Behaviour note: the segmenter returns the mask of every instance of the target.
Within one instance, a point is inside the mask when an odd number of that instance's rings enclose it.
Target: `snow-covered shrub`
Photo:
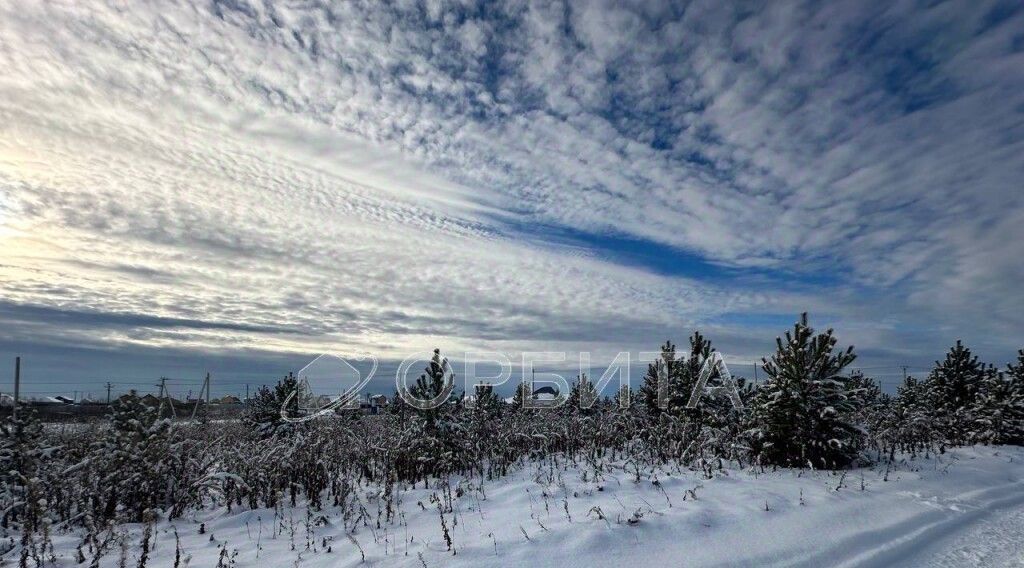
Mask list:
[[[43,473],[43,460],[48,454],[43,446],[42,425],[33,413],[23,410],[16,417],[12,415],[5,417],[0,423],[0,505],[4,514],[0,520],[0,526],[6,528],[12,525],[28,524],[33,531],[40,520],[34,513],[35,509],[29,505],[43,497],[38,494],[38,481]]]
[[[351,408],[301,425],[281,420],[281,408],[299,385],[289,376],[272,388],[262,389],[242,420],[203,424],[175,422],[130,395],[116,404],[109,420],[64,428],[43,428],[25,412],[0,424],[0,502],[4,543],[43,563],[51,533],[58,527],[81,529],[81,562],[95,562],[125,540],[115,532],[115,523],[179,517],[204,507],[270,508],[282,522],[292,505],[337,506],[344,531],[395,523],[404,487],[421,486],[438,491],[431,503],[453,522],[449,481],[457,477],[468,488],[526,466],[542,484],[554,485],[569,467],[599,488],[611,471],[625,472],[632,482],[657,481],[658,472],[686,468],[714,477],[728,460],[739,467],[752,463],[839,469],[860,458],[891,459],[898,452],[930,452],[950,443],[1021,443],[1024,436],[1024,352],[1001,374],[981,364],[964,348],[956,349],[924,382],[909,377],[894,397],[885,396],[870,378],[844,371],[853,359],[853,350],[838,351],[831,331],[816,335],[803,318],[764,364],[769,378],[757,389],[738,380],[745,411],[734,409],[728,399],[704,396],[696,409],[686,407],[704,362],[713,351],[706,338],[695,333],[683,358],[667,343],[641,391],[603,399],[586,377],[580,377],[561,409],[526,409],[521,403],[532,394],[525,383],[516,388],[519,405],[504,403],[488,384],[475,389],[472,397],[453,396],[451,370],[438,351],[412,390],[417,399],[441,398],[437,407],[418,408],[397,397],[384,414],[368,415]],[[657,406],[657,381],[666,376],[669,405]]]
[[[898,451],[913,454],[931,449],[938,437],[938,433],[932,420],[929,410],[928,394],[925,383],[909,375],[898,389],[897,394],[886,405],[881,419],[871,432],[881,451],[886,452],[891,456]]]
[[[175,445],[171,435],[172,423],[171,418],[160,418],[159,409],[146,406],[137,396],[127,396],[116,402],[110,419],[110,435],[95,447],[91,460],[97,467],[102,495],[102,517],[128,522],[142,522],[147,510],[170,507],[175,502],[175,493],[181,480],[176,474],[179,469],[174,463],[184,458],[181,449]]]

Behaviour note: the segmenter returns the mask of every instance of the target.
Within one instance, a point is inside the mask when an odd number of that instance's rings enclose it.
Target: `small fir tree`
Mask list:
[[[517,385],[510,405],[512,412],[518,412],[523,411],[526,407],[526,402],[532,395],[529,384],[524,381]]]
[[[299,382],[293,374],[289,373],[272,388],[265,385],[260,387],[249,402],[243,420],[246,424],[255,430],[261,437],[268,437],[294,430],[296,424],[285,421],[282,417],[282,408],[288,415],[295,416],[299,410]]]
[[[862,433],[853,420],[859,410],[857,397],[852,394],[848,378],[842,372],[855,358],[852,346],[844,351],[836,351],[836,340],[831,329],[818,335],[809,327],[806,312],[791,332],[777,339],[777,352],[769,359],[764,359],[763,367],[768,377],[757,391],[751,405],[747,434],[755,453],[763,463],[785,466],[835,469],[847,466],[856,458],[861,445]]]
[[[569,413],[583,415],[591,415],[597,412],[595,406],[598,400],[598,394],[594,385],[587,377],[586,374],[581,374],[577,378],[571,388],[564,407]]]
[[[1024,440],[1024,350],[1018,354],[1018,365],[1009,364],[1006,373],[997,372],[993,369],[987,369],[980,390],[975,419],[978,441],[994,444],[1021,444]]]
[[[978,421],[981,417],[981,395],[986,376],[990,371],[959,339],[947,354],[944,361],[936,363],[926,382],[926,386],[929,409],[933,423],[943,437],[945,442],[955,446],[971,443],[977,439]]]
[[[452,398],[455,377],[448,360],[440,355],[440,349],[434,349],[432,358],[422,375],[418,378],[416,383],[410,390],[413,400],[413,405],[417,413],[426,423],[429,429],[437,428],[438,421],[452,410],[458,401]]]

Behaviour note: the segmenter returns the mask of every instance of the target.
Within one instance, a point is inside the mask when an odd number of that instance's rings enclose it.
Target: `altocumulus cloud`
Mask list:
[[[1024,238],[1024,16],[1017,2],[774,2],[759,6],[694,3],[490,3],[168,2],[20,2],[0,6],[0,260],[4,308],[38,342],[280,352],[367,349],[386,355],[439,344],[451,349],[647,348],[700,324],[744,357],[770,349],[771,336],[749,324],[760,316],[810,310],[846,332],[844,338],[892,360],[931,357],[956,335],[976,340],[994,356],[1007,356],[1024,329],[1021,247]],[[668,274],[619,260],[602,246],[608,236],[679,253],[731,278],[710,278],[704,267]],[[582,236],[571,246],[536,227],[567,228]]]

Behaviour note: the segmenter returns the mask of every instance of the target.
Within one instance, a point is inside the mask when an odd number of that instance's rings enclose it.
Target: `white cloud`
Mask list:
[[[899,4],[776,2],[757,12],[701,1],[679,9],[666,4],[513,2],[483,10],[447,3],[389,6],[376,3],[193,3],[182,0],[130,6],[93,2],[28,2],[0,7],[0,148],[2,287],[9,302],[301,327],[303,336],[204,332],[186,339],[197,344],[280,341],[280,348],[326,343],[399,349],[444,338],[456,343],[597,340],[599,324],[612,342],[688,326],[727,312],[825,310],[854,325],[880,312],[916,322],[970,321],[975,330],[993,329],[979,310],[994,311],[1000,331],[1023,327],[1016,242],[1021,242],[1024,115],[1020,12],[987,21],[995,5],[950,3],[928,8]],[[797,274],[836,269],[892,298],[865,313],[857,288],[834,284],[827,298],[808,297],[804,288],[758,290],[655,275],[514,236],[512,223],[544,224],[632,236],[684,249],[726,267],[769,267]]]

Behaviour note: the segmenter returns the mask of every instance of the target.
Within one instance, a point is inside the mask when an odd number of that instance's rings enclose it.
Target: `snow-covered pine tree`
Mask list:
[[[978,441],[993,444],[1024,444],[1024,350],[1018,354],[1018,365],[1008,364],[1007,373],[997,372],[992,368],[987,369],[980,390],[975,419]]]
[[[487,470],[484,464],[497,448],[500,431],[500,420],[504,404],[502,400],[497,396],[492,385],[488,384],[479,384],[474,387],[475,396],[469,414],[468,436],[465,442],[472,451],[467,460],[482,473],[494,470]]]
[[[689,337],[689,350],[681,355],[670,341],[663,345],[661,355],[654,363],[650,364],[638,397],[642,402],[650,423],[643,431],[646,441],[661,459],[673,458],[686,460],[699,459],[710,464],[709,458],[723,457],[723,448],[732,447],[740,413],[733,408],[730,400],[718,397],[701,396],[695,408],[688,408],[704,364],[714,351],[710,341],[697,331]],[[713,384],[720,374],[717,367],[709,378],[709,385]]]
[[[621,409],[626,409],[631,408],[634,402],[634,394],[629,385],[625,384],[618,389],[614,402],[615,406]]]
[[[1004,417],[1005,423],[1005,428],[1001,443],[1008,444],[1024,445],[1024,349],[1019,350],[1016,364],[1008,364],[1006,375],[1010,393],[1007,398],[1006,412]]]
[[[930,447],[936,438],[936,431],[932,423],[929,398],[925,383],[912,376],[908,376],[898,388],[896,396],[892,400],[884,419],[875,433],[880,445],[892,455],[898,450],[903,451],[916,452]]]
[[[298,392],[299,386],[298,379],[290,372],[271,389],[265,385],[260,387],[250,400],[243,418],[243,422],[252,428],[262,437],[269,437],[279,433],[293,430],[296,425],[282,419],[281,412],[287,401],[287,412],[292,413],[297,413],[299,400]]]
[[[1007,412],[1012,404],[1011,399],[1013,394],[1010,383],[1003,374],[992,369],[988,369],[979,387],[979,393],[972,412],[972,425],[971,440],[978,443],[989,444],[1001,444],[1008,426],[1006,422]]]
[[[530,385],[524,381],[517,385],[511,402],[510,407],[513,412],[519,412],[525,409],[525,401],[532,396],[532,392],[530,392]]]
[[[406,402],[398,391],[396,389],[391,401],[388,405],[387,410],[398,419],[400,424],[405,424],[409,417],[411,407]]]
[[[465,465],[459,460],[463,457],[461,449],[465,444],[467,425],[460,421],[462,397],[453,397],[455,377],[448,360],[442,356],[439,349],[435,349],[432,357],[424,372],[409,390],[411,397],[410,404],[413,418],[410,422],[413,434],[409,451],[419,463],[418,469],[423,478],[452,472]]]
[[[701,371],[705,362],[715,350],[712,346],[711,341],[704,337],[699,331],[695,331],[689,338],[690,351],[682,366],[677,389],[682,397],[688,402],[694,391]],[[717,374],[717,370],[712,375],[713,379]]]
[[[31,532],[35,532],[41,519],[36,508],[32,506],[40,499],[38,481],[42,459],[44,455],[42,425],[32,410],[20,409],[16,416],[9,415],[0,420],[0,506],[4,512],[0,520],[0,527],[6,529],[13,523],[24,526]]]
[[[856,400],[857,412],[854,417],[854,421],[864,432],[878,432],[890,411],[891,397],[881,391],[881,385],[874,379],[866,376],[860,371],[853,371],[848,378],[849,395]]]
[[[454,390],[454,375],[447,359],[441,356],[440,350],[435,348],[432,358],[424,372],[409,390],[416,404],[413,405],[418,415],[425,421],[429,428],[434,428],[439,419],[450,412],[453,408],[456,401],[451,396]]]
[[[648,410],[649,414],[653,417],[659,416],[665,410],[661,401],[662,397],[667,400],[670,395],[671,379],[676,367],[676,347],[670,340],[661,346],[661,357],[649,364],[639,394],[640,398]]]
[[[110,436],[93,452],[97,460],[102,462],[100,486],[106,490],[103,517],[124,522],[142,522],[147,511],[167,506],[172,502],[174,461],[186,458],[173,452],[171,435],[172,423],[169,418],[160,418],[160,409],[148,407],[136,395],[128,395],[120,399],[114,404],[110,418]]]
[[[946,442],[954,446],[968,444],[976,441],[982,388],[990,371],[959,339],[947,354],[944,361],[936,363],[926,382],[931,418],[935,427]]]
[[[785,339],[777,338],[777,352],[769,359],[764,359],[763,367],[768,377],[757,391],[751,404],[747,436],[753,450],[762,463],[787,466],[836,469],[847,466],[856,459],[863,434],[853,421],[858,409],[858,398],[851,395],[849,382],[843,371],[855,358],[852,346],[844,351],[836,351],[836,340],[831,329],[816,335],[804,313],[792,332],[787,332]]]
[[[704,361],[714,350],[710,342],[698,330],[689,339],[690,350],[684,358],[678,358],[676,346],[668,340],[661,348],[661,357],[649,365],[643,384],[640,389],[640,397],[652,416],[657,416],[664,412],[678,416],[684,415]],[[662,379],[666,380],[666,384],[659,387]]]
[[[495,418],[500,414],[503,403],[494,391],[493,385],[487,384],[479,384],[474,387],[475,392],[473,409],[474,415],[482,415],[489,419]]]
[[[572,386],[564,407],[569,413],[583,415],[590,415],[597,412],[598,394],[594,385],[587,377],[586,374],[580,374]]]
[[[728,397],[711,397],[701,393],[695,392],[705,364],[715,351],[710,340],[706,338],[698,331],[689,338],[690,350],[689,355],[681,366],[675,389],[679,394],[679,399],[684,401],[682,408],[677,410],[687,420],[687,429],[691,436],[700,436],[706,440],[713,438],[722,443],[724,430],[738,420],[739,415]],[[710,387],[721,379],[721,368],[716,366],[709,375],[705,387]],[[699,395],[695,407],[690,408],[689,403],[695,395]],[[741,390],[742,378],[737,383],[737,389]],[[709,428],[714,432],[704,432]]]

